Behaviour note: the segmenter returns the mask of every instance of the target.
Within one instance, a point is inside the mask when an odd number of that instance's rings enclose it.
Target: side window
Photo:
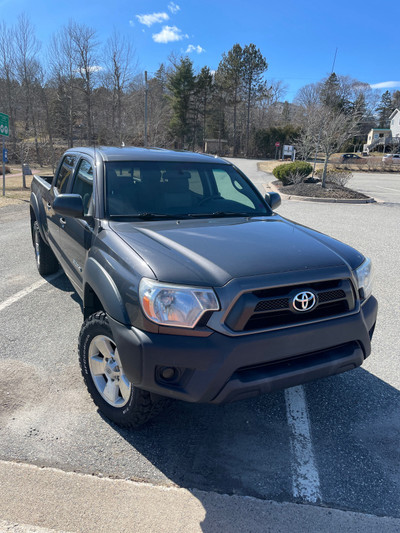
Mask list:
[[[65,193],[67,188],[69,177],[71,176],[76,160],[75,156],[66,155],[64,159],[60,168],[55,186],[60,194]]]
[[[241,184],[236,180],[231,178],[229,174],[225,170],[221,169],[213,169],[213,172],[218,192],[221,196],[227,200],[231,200],[250,207],[255,208],[253,201],[245,194],[249,188],[246,183]],[[252,194],[249,190],[248,193]]]
[[[82,196],[84,210],[84,214],[87,215],[90,209],[93,190],[93,169],[91,164],[83,158],[80,162],[78,169],[71,192],[74,194],[78,194]]]

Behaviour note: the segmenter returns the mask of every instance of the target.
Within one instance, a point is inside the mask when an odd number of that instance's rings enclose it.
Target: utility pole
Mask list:
[[[148,88],[147,75],[147,71],[145,71],[145,106],[144,125],[144,147],[147,147],[147,119],[147,112],[148,92]]]

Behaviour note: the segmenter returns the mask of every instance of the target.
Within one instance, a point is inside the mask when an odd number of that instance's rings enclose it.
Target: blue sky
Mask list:
[[[0,19],[11,26],[21,12],[25,13],[33,25],[44,50],[53,32],[59,29],[71,18],[96,29],[99,41],[105,43],[114,28],[130,40],[135,50],[139,70],[154,73],[161,62],[166,62],[170,53],[190,55],[197,70],[206,65],[216,70],[223,52],[227,52],[237,41],[243,46],[252,42],[261,50],[269,65],[266,78],[280,80],[287,86],[286,99],[292,101],[298,89],[306,84],[318,81],[330,73],[336,49],[337,53],[335,72],[340,75],[347,75],[373,85],[384,84],[381,89],[400,89],[399,53],[400,49],[400,7],[394,3],[386,7],[370,0],[362,2],[321,2],[286,0],[282,2],[223,0],[149,0],[145,1],[109,0],[0,0]]]

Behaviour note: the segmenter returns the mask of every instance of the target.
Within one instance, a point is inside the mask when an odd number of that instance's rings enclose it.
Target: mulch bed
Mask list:
[[[348,199],[366,199],[369,197],[361,193],[345,187],[341,187],[333,184],[327,184],[326,188],[322,188],[321,183],[302,183],[285,186],[284,187],[280,181],[274,181],[274,185],[284,194],[290,195],[323,198]]]

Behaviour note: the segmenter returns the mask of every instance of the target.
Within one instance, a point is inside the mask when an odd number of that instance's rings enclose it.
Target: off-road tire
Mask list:
[[[144,424],[162,411],[166,403],[163,397],[154,396],[149,392],[138,388],[130,383],[130,393],[126,399],[120,397],[121,407],[116,406],[111,404],[100,391],[94,380],[89,361],[91,346],[95,339],[103,336],[113,343],[113,335],[105,312],[97,312],[86,319],[82,326],[79,338],[78,348],[81,371],[86,385],[90,395],[102,414],[120,427],[131,428],[136,428]],[[123,368],[119,361],[118,368],[123,375]],[[108,377],[105,372],[104,377],[104,382],[107,383]],[[98,357],[103,356],[99,351]],[[120,356],[115,356],[118,361]],[[114,342],[113,346],[116,347]]]
[[[39,273],[43,276],[51,274],[55,272],[59,269],[59,264],[54,254],[48,245],[44,241],[40,233],[38,222],[35,219],[33,226],[33,244],[35,252],[36,263]]]

